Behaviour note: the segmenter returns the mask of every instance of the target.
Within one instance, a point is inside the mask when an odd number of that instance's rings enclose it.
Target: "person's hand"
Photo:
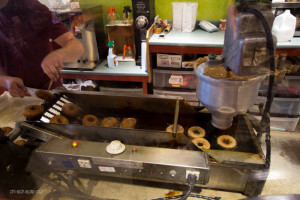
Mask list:
[[[19,97],[30,96],[30,95],[27,89],[24,85],[23,80],[17,77],[5,76],[4,76],[0,78],[4,80],[5,86],[3,86],[7,89],[11,96],[15,97]]]
[[[82,15],[77,15],[73,17],[73,20],[71,26],[71,30],[70,28],[71,33],[75,34],[76,32],[76,26],[78,26],[78,27],[84,24]]]
[[[59,78],[59,74],[61,70],[63,67],[62,57],[60,55],[57,51],[52,51],[54,52],[49,53],[43,60],[41,64],[41,66],[44,72],[53,82],[56,82]]]

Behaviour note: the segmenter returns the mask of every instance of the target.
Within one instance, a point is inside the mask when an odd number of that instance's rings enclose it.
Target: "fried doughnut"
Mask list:
[[[182,133],[183,134],[184,133],[184,129],[181,125],[177,125],[177,133]],[[166,128],[166,132],[168,132],[172,133],[173,131],[173,125],[174,124],[170,125]]]
[[[229,149],[236,147],[237,143],[235,139],[236,138],[231,137],[233,136],[226,135],[222,135],[218,137],[217,140],[217,144],[224,148]]]
[[[48,101],[50,101],[54,98],[53,94],[49,92],[46,90],[44,90],[40,89],[35,92],[35,93],[38,98]]]
[[[62,110],[63,115],[64,115],[68,117],[72,117],[72,118],[76,117],[80,114],[81,110],[79,106],[78,106],[73,103],[67,103],[63,105]]]
[[[129,129],[133,129],[135,127],[137,120],[134,118],[124,118],[121,123],[121,127],[120,125],[121,128]]]
[[[13,142],[15,143],[13,144],[17,144],[15,145],[22,147],[25,145],[26,141],[27,140],[17,140]]]
[[[3,132],[4,136],[7,136],[13,129],[14,128],[8,127],[2,127],[1,129]]]
[[[206,139],[202,138],[196,138],[192,140],[192,143],[196,145],[199,149],[210,149],[210,144]]]
[[[61,115],[55,115],[57,116],[53,116],[50,120],[50,123],[63,124],[69,124],[69,121],[65,116]]]
[[[43,114],[44,110],[44,108],[42,106],[38,105],[28,105],[30,106],[26,106],[24,109],[23,114],[26,118],[31,120],[35,119],[39,117]]]
[[[92,115],[85,115],[82,120],[82,124],[86,126],[97,126],[99,122],[99,120],[96,116]]]
[[[112,117],[108,117],[104,118],[101,122],[100,126],[105,127],[114,127],[118,124],[118,120],[116,118]]]
[[[188,131],[188,135],[192,138],[203,138],[205,135],[206,134],[204,129],[198,126],[193,126],[189,128]]]

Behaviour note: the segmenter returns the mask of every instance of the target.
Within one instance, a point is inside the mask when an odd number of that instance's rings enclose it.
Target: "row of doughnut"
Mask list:
[[[80,107],[73,103],[67,103],[63,105],[62,110],[62,114],[53,116],[50,120],[50,123],[66,124],[70,124],[68,118],[74,119],[81,115],[82,111]],[[113,117],[108,117],[104,118],[100,123],[99,117],[98,119],[95,115],[89,114],[88,115],[84,115],[81,121],[83,125],[88,126],[97,126],[99,125],[103,127],[115,127],[117,126],[119,122],[117,118]],[[44,112],[44,110],[42,106],[38,105],[30,105],[26,107],[25,108],[23,114],[27,119],[32,120],[36,119],[41,116]],[[120,127],[122,128],[126,128],[130,129],[135,127],[137,120],[134,118],[124,118],[121,122]]]
[[[50,123],[55,123],[68,124],[69,122],[68,118],[75,118],[79,116],[82,112],[81,108],[75,104],[71,103],[65,103],[62,108],[62,115],[56,115],[50,119]],[[206,133],[204,129],[198,126],[193,126],[188,129],[188,136],[192,138],[192,143],[196,145],[200,149],[210,149],[210,143],[204,138]],[[86,126],[97,126],[99,125],[103,127],[116,127],[118,124],[118,119],[114,117],[106,117],[100,122],[99,118],[94,115],[89,114],[82,117],[82,124]],[[32,120],[36,119],[41,116],[44,112],[43,106],[37,105],[30,105],[25,108],[23,113],[26,118]],[[235,148],[237,144],[236,140],[232,136],[226,135],[222,135],[217,138],[217,144],[226,149],[230,149]],[[136,124],[137,120],[134,118],[124,118],[119,126],[122,128],[134,128]],[[39,90],[36,92],[36,96],[42,99],[47,100],[53,100],[53,95],[47,91],[43,90]],[[184,133],[184,129],[181,125],[177,125],[177,133]],[[171,125],[166,128],[166,132],[171,132],[172,134],[173,129],[173,125]]]
[[[210,149],[211,145],[210,145],[209,141],[204,138],[206,134],[205,130],[199,126],[193,126],[188,129],[188,136],[192,138],[192,143],[198,147],[200,149]],[[222,135],[217,138],[217,144],[226,149],[231,149],[235,147],[236,147],[237,143],[236,139],[231,136],[227,135]],[[177,125],[177,132],[178,134],[182,134],[184,133],[184,129],[181,125]],[[172,133],[173,128],[173,124],[166,128],[166,132],[168,132]]]

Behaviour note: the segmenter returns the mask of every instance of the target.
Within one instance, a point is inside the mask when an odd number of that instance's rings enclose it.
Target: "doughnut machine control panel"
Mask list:
[[[161,148],[131,145],[124,145],[116,140],[111,143],[107,143],[86,141],[75,141],[67,139],[63,139],[53,138],[44,144],[36,150],[37,154],[51,167],[55,169],[66,170],[75,170],[83,173],[139,179],[148,180],[153,180],[178,183],[186,183],[189,174],[193,174],[197,176],[197,184],[205,185],[209,179],[208,156],[205,152]],[[107,150],[111,147],[111,151]]]

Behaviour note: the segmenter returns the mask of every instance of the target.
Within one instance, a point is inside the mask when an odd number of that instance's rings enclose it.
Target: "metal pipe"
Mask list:
[[[13,141],[21,135],[22,131],[20,128],[16,128],[13,130],[12,131],[9,135],[10,136],[8,136],[10,141]]]
[[[52,139],[53,138],[65,139],[67,138],[63,136],[48,130],[37,127],[26,122],[20,122],[16,124],[17,128],[21,129],[24,135],[31,137],[33,137],[37,139],[39,139],[46,142]]]
[[[174,139],[176,137],[177,129],[178,122],[179,110],[179,99],[176,100],[175,110],[174,117],[173,129],[172,131]]]

